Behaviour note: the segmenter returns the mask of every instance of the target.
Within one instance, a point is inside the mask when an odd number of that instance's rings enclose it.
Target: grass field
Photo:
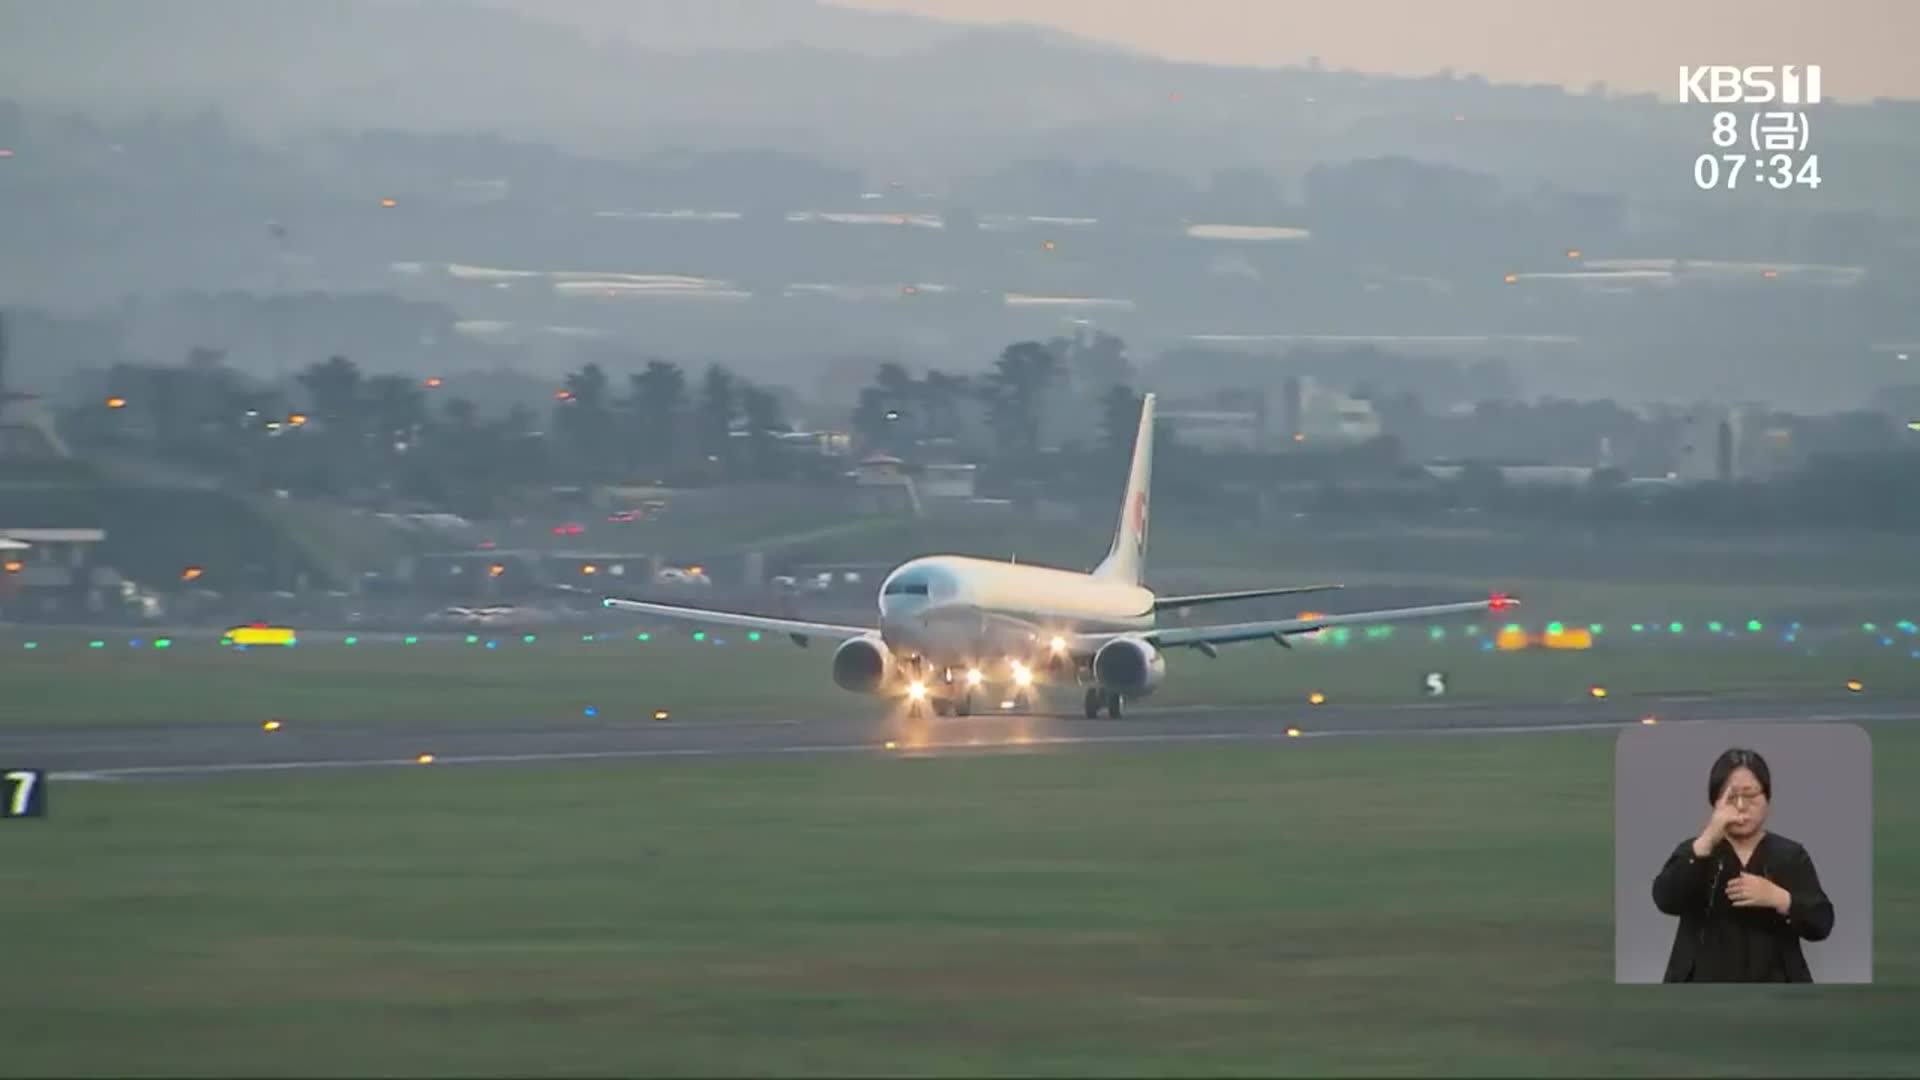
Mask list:
[[[829,681],[830,646],[796,649],[784,639],[729,638],[725,647],[662,634],[642,643],[627,634],[582,642],[579,634],[542,634],[531,643],[512,635],[466,645],[460,637],[344,644],[345,634],[313,635],[296,648],[221,649],[213,632],[181,637],[167,649],[66,632],[37,636],[30,651],[18,634],[0,635],[0,726],[202,721],[255,723],[268,716],[314,720],[510,719],[576,716],[589,706],[608,718],[643,718],[664,707],[683,720],[769,710],[880,710],[880,702],[842,692]],[[1847,697],[1846,680],[1859,679],[1873,694],[1920,692],[1920,667],[1904,634],[1892,649],[1858,633],[1812,648],[1764,634],[1668,647],[1490,653],[1457,625],[1440,641],[1418,625],[1381,641],[1355,634],[1348,644],[1304,643],[1285,653],[1266,643],[1228,647],[1213,661],[1187,649],[1172,653],[1166,685],[1149,703],[1158,706],[1298,703],[1315,691],[1340,704],[1402,702],[1421,697],[1426,672],[1445,672],[1451,700],[1551,703],[1585,700],[1596,683],[1615,701],[1666,694],[1747,692],[1818,699]],[[1077,693],[1069,685],[1053,704],[1077,709]]]
[[[0,1071],[8,1074],[297,1075],[709,1075],[1910,1074],[1920,1044],[1911,1027],[1920,942],[1920,809],[1904,792],[1920,758],[1920,733],[1877,729],[1876,987],[1784,990],[1612,986],[1612,737],[1598,734],[1282,744],[1263,751],[1200,749],[930,759],[852,758],[567,770],[422,769],[202,783],[61,785],[49,821],[5,827],[0,864]]]

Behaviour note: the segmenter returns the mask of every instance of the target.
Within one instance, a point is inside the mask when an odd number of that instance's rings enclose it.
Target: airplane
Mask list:
[[[937,715],[968,716],[993,688],[1010,689],[1015,707],[1026,707],[1041,672],[1071,672],[1084,693],[1084,716],[1121,718],[1127,703],[1147,697],[1165,681],[1165,650],[1185,647],[1214,658],[1218,645],[1267,639],[1291,650],[1288,638],[1338,626],[1430,618],[1518,606],[1518,601],[1495,591],[1487,600],[1207,626],[1161,626],[1159,613],[1232,601],[1333,591],[1342,585],[1284,586],[1162,597],[1142,585],[1148,533],[1155,394],[1145,394],[1120,516],[1107,555],[1089,572],[947,554],[913,558],[890,571],[879,588],[876,626],[843,625],[610,597],[602,598],[603,607],[686,623],[730,626],[786,635],[803,648],[814,638],[837,642],[830,671],[837,686],[852,692],[903,698],[912,714],[931,706]]]

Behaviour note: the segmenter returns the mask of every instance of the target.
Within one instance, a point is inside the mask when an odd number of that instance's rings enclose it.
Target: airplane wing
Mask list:
[[[1194,627],[1170,627],[1138,632],[1112,632],[1076,635],[1072,644],[1076,653],[1096,651],[1100,646],[1117,637],[1136,636],[1163,648],[1190,647],[1213,656],[1216,645],[1268,639],[1288,648],[1287,637],[1343,625],[1365,625],[1504,609],[1519,606],[1518,600],[1503,596],[1496,596],[1487,600],[1319,616],[1308,619],[1298,618]]]
[[[1332,591],[1344,588],[1341,584],[1317,585],[1267,588],[1178,596],[1164,596],[1155,598],[1154,611],[1174,610],[1185,607],[1232,601]]]
[[[796,644],[804,647],[812,637],[839,641],[874,633],[876,628],[842,625],[630,600],[609,597],[602,600],[602,606],[609,609],[634,612],[686,623],[732,626],[788,635]]]

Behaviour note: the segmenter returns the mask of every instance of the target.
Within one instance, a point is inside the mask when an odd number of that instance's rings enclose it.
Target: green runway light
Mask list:
[[[358,641],[357,636],[350,636],[344,639],[344,644],[349,646],[356,645]]]
[[[706,639],[706,635],[704,631],[694,632],[693,640],[698,641],[703,641]]]
[[[1604,625],[1600,623],[1591,623],[1588,628],[1590,633],[1598,635],[1604,633]]]
[[[476,644],[479,640],[477,635],[468,634],[465,639],[466,643],[471,644]]]
[[[1511,634],[1520,633],[1524,630],[1519,623],[1510,623],[1503,627],[1502,633]]]
[[[1678,621],[1671,623],[1669,629],[1671,633],[1678,634],[1684,632],[1684,624]]]
[[[1718,621],[1710,621],[1707,626],[1709,632],[1716,634],[1722,632],[1722,623]]]
[[[100,649],[105,648],[105,642],[102,640],[94,640],[89,642],[89,648]]]
[[[590,642],[594,640],[594,636],[590,634],[585,634],[579,639],[583,642]]]
[[[645,642],[650,641],[650,633],[643,633],[636,635],[636,641]]]
[[[409,645],[413,645],[417,643],[417,636],[413,635],[407,635],[404,640],[404,644]]]
[[[1861,624],[1863,631],[1871,633],[1877,631],[1877,624],[1870,622]]]
[[[523,643],[531,644],[535,642],[537,638],[537,636],[533,634],[527,634],[522,637]]]
[[[156,639],[153,643],[153,647],[157,649],[165,649],[170,647],[172,643],[170,638]]]
[[[1445,628],[1440,626],[1434,626],[1429,628],[1429,636],[1431,640],[1441,640],[1445,638],[1446,634]]]
[[[748,640],[756,642],[761,640],[761,633],[758,631],[750,631],[748,635]]]
[[[30,650],[37,649],[38,643],[34,641],[29,641],[24,644],[24,648]]]
[[[1644,624],[1640,623],[1633,623],[1630,630],[1634,633],[1640,633],[1644,631]]]
[[[1564,626],[1560,621],[1549,622],[1546,628],[1546,632],[1550,635],[1561,635],[1564,631]]]
[[[1749,620],[1746,625],[1746,629],[1750,632],[1760,632],[1763,628],[1762,622],[1755,620]]]

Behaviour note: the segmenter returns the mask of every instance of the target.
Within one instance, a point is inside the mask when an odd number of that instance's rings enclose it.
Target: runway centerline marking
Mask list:
[[[421,765],[415,757],[317,759],[258,762],[215,762],[85,769],[63,774],[75,779],[108,780],[150,777],[268,773],[365,768],[428,768],[458,765],[519,764],[659,759],[732,758],[866,753],[881,756],[920,757],[1002,752],[1017,753],[1052,747],[1196,743],[1277,743],[1295,739],[1443,737],[1586,732],[1640,726],[1637,719],[1561,723],[1476,725],[1444,728],[1377,727],[1360,729],[1304,730],[1292,737],[1282,729],[1264,731],[1154,732],[1030,737],[1021,741],[937,744],[888,752],[879,741],[734,747],[665,747],[571,751],[535,751],[522,753],[437,755],[432,765]],[[1801,721],[1896,720],[1920,719],[1920,715],[1859,714],[1847,713],[1804,716],[1725,716],[1664,719],[1662,725]]]

